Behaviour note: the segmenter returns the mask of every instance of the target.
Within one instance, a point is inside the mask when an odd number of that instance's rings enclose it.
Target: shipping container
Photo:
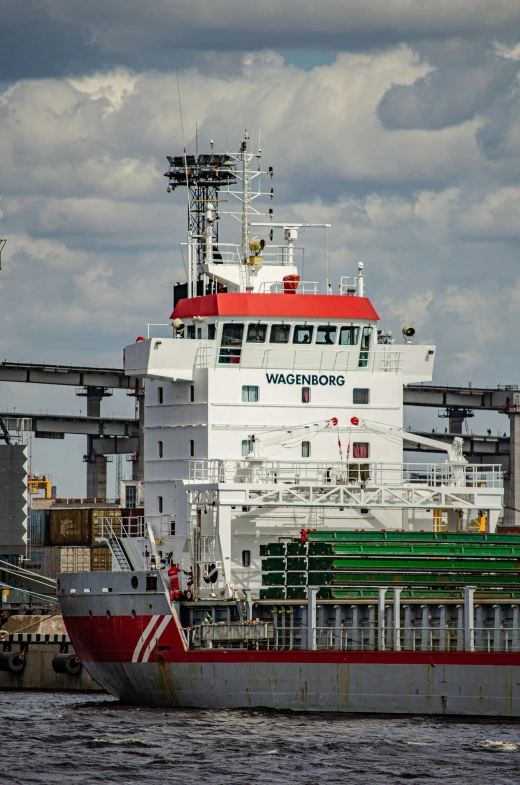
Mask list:
[[[54,579],[59,570],[59,548],[55,547],[32,548],[29,552],[30,561],[26,563],[27,569],[38,573],[44,576]]]
[[[29,547],[43,547],[48,543],[49,531],[48,533],[49,521],[49,509],[29,509],[27,523],[27,538]]]
[[[50,511],[49,532],[49,541],[51,545],[60,546],[68,545],[83,546],[90,544],[91,538],[91,532],[89,508],[67,507],[63,508],[54,506]]]
[[[49,544],[60,546],[70,545],[77,546],[85,546],[96,542],[96,539],[102,536],[103,528],[102,524],[104,518],[114,519],[112,528],[116,537],[121,535],[121,507],[98,507],[85,505],[80,507],[55,506],[50,510],[49,531]]]
[[[91,511],[91,542],[95,543],[97,539],[102,536],[107,536],[108,532],[106,524],[102,519],[109,519],[113,534],[117,537],[121,537],[121,519],[123,511],[121,508],[93,508]]]
[[[89,572],[91,560],[91,549],[87,547],[70,546],[72,547],[59,547],[59,572]]]
[[[108,572],[112,571],[112,554],[107,545],[93,545],[91,548],[91,571],[99,571]]]

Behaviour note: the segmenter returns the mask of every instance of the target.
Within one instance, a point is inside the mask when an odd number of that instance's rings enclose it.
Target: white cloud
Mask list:
[[[460,373],[470,369],[475,382],[488,383],[513,375],[520,353],[512,340],[520,298],[517,219],[520,191],[512,180],[517,164],[512,143],[503,155],[499,144],[491,157],[482,140],[483,130],[499,120],[483,105],[477,118],[436,130],[386,129],[378,118],[377,107],[392,85],[412,86],[433,70],[410,46],[400,45],[384,50],[339,54],[335,63],[305,71],[287,64],[277,52],[245,53],[236,72],[208,74],[194,68],[179,71],[187,146],[193,151],[196,123],[199,130],[199,150],[206,150],[211,136],[218,151],[225,146],[226,130],[230,148],[237,145],[246,124],[250,130],[261,128],[265,163],[275,166],[275,218],[333,223],[328,239],[331,279],[354,274],[356,262],[365,262],[367,289],[385,325],[398,332],[405,321],[416,325],[419,340],[438,342],[437,370],[443,381],[460,382]],[[180,154],[182,143],[175,73],[118,69],[78,78],[22,80],[0,96],[0,148],[2,155],[2,200],[0,206],[0,237],[8,236],[0,279],[0,350],[7,359],[120,365],[122,347],[144,331],[146,322],[165,322],[171,310],[171,284],[184,277],[178,245],[185,237],[185,193],[166,194],[166,154]],[[318,230],[304,235],[306,280],[324,280],[326,271],[325,234]],[[520,118],[512,105],[507,110],[507,139],[520,138]],[[221,222],[221,238],[225,239],[225,219]],[[493,7],[505,13],[508,4]]]

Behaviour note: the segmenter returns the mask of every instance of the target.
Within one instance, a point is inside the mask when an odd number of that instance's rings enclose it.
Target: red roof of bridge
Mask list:
[[[180,300],[170,317],[183,319],[198,316],[204,317],[215,316],[235,317],[240,316],[291,318],[312,318],[356,320],[379,320],[378,315],[369,299],[355,296],[324,295],[225,293]]]

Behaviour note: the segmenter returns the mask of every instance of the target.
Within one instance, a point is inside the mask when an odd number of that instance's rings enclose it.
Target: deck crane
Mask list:
[[[338,424],[338,419],[335,417],[318,422],[287,429],[280,429],[275,432],[269,432],[264,435],[253,434],[249,436],[249,452],[247,456],[248,459],[264,459],[259,450],[267,446],[275,444],[282,445],[287,442],[304,437],[309,437],[314,435],[329,428],[335,428]]]
[[[350,421],[353,426],[358,427],[364,427],[368,430],[380,433],[385,433],[396,436],[404,441],[409,441],[427,446],[433,447],[437,450],[441,450],[448,453],[448,463],[452,464],[465,465],[467,461],[463,454],[463,439],[459,437],[455,437],[452,444],[447,444],[438,440],[427,437],[421,436],[405,430],[403,427],[389,426],[367,420],[361,420],[354,416]]]

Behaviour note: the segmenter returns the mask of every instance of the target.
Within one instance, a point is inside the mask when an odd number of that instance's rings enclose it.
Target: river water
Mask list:
[[[107,697],[64,694],[4,692],[0,694],[0,783],[7,785],[34,783],[80,785],[88,783],[209,785],[320,785],[324,783],[345,783],[349,785],[383,785],[406,782],[463,785],[520,785],[520,723],[475,722],[438,719],[367,716],[282,714],[259,711],[198,711],[131,708]]]

